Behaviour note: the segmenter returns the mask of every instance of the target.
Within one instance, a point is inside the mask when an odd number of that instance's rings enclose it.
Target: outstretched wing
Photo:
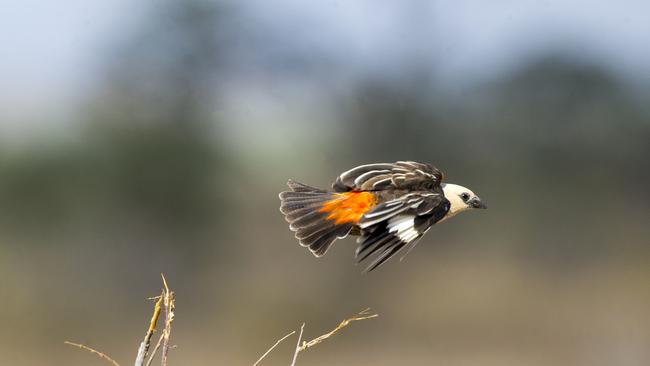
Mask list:
[[[356,252],[356,257],[359,263],[372,255],[378,253],[366,270],[371,271],[381,265],[407,245],[414,246],[430,227],[445,216],[449,209],[451,203],[440,193],[428,192],[413,192],[379,205],[364,215],[359,222],[359,226],[363,235],[358,239],[359,245]]]
[[[341,174],[333,185],[333,189],[338,192],[353,191],[373,191],[389,189],[422,190],[430,190],[437,186],[439,186],[443,178],[443,173],[438,169],[428,164],[409,161],[399,161],[395,163],[378,163],[359,166],[345,172]]]

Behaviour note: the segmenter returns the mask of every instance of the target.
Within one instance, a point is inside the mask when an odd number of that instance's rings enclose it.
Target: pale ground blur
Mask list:
[[[94,356],[62,344],[66,339],[101,349],[126,366],[132,362],[150,316],[151,304],[146,298],[158,294],[162,271],[177,294],[171,365],[251,365],[277,339],[306,321],[306,339],[317,337],[359,310],[371,306],[381,317],[351,325],[331,339],[300,355],[298,365],[646,365],[650,363],[650,205],[648,160],[650,156],[650,71],[633,41],[647,34],[632,6],[619,14],[600,7],[586,7],[571,29],[571,17],[556,18],[564,31],[581,30],[572,37],[555,36],[549,14],[562,13],[560,6],[540,12],[507,6],[484,9],[470,2],[451,10],[414,1],[395,8],[333,4],[322,14],[289,2],[271,10],[252,1],[243,5],[191,1],[142,6],[117,18],[113,40],[96,43],[89,67],[56,58],[64,33],[51,26],[52,64],[85,70],[81,76],[63,80],[75,91],[28,89],[39,75],[25,75],[26,85],[2,85],[0,142],[0,365],[104,365]],[[278,210],[277,194],[289,178],[326,189],[339,172],[361,163],[406,159],[430,162],[447,172],[448,181],[469,186],[489,204],[489,210],[465,214],[434,228],[403,261],[395,260],[369,275],[353,264],[354,239],[340,240],[324,258],[316,259],[297,243]],[[520,17],[550,32],[522,32],[519,41],[506,46],[496,30],[521,23]],[[265,365],[288,365],[294,341],[290,339],[269,356]],[[590,15],[603,18],[609,42],[589,46],[601,33],[589,23]],[[493,42],[509,52],[489,60],[478,57]],[[111,26],[69,16],[61,26],[79,21],[89,31]],[[487,14],[485,22],[477,25],[476,12]],[[79,34],[79,41],[90,42],[90,35]],[[458,18],[458,28],[445,14]],[[44,53],[28,47],[23,52]]]

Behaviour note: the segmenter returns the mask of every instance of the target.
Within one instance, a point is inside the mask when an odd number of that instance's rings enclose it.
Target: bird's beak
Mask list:
[[[484,202],[483,203],[479,197],[474,197],[473,199],[469,201],[469,206],[473,208],[482,209],[487,209],[487,206]]]

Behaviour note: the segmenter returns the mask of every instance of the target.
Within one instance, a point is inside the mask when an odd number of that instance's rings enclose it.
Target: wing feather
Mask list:
[[[390,189],[432,189],[440,185],[443,178],[443,173],[438,169],[428,164],[409,161],[399,161],[395,163],[377,163],[358,166],[343,173],[337,178],[333,186],[334,190],[340,192],[356,190],[367,191],[372,191]]]
[[[449,211],[450,202],[441,194],[425,191],[427,192],[412,192],[390,201],[383,203],[364,215],[359,222],[362,235],[359,239],[359,246],[356,252],[357,261],[360,262],[376,253],[379,253],[365,271],[371,271],[380,266],[406,246],[412,248],[430,227],[443,217]]]
[[[377,257],[368,267],[365,271],[369,272],[375,269],[384,263],[389,259],[400,251],[407,243],[400,241],[396,241],[387,246],[385,250],[380,254]]]

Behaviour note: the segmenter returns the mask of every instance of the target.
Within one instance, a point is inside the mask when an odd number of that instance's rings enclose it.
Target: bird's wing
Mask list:
[[[414,245],[426,232],[430,227],[446,215],[449,209],[450,203],[442,194],[431,192],[413,192],[381,204],[364,215],[358,224],[361,229],[362,235],[359,239],[359,246],[356,252],[356,259],[360,262],[372,255],[378,253],[366,270],[372,271],[409,244]]]
[[[383,190],[392,188],[396,189],[413,190],[430,190],[439,185],[443,179],[443,173],[438,169],[429,164],[407,161],[399,161],[395,163],[378,163],[359,166],[349,170],[341,174],[333,185],[334,190],[338,192],[342,192],[355,190],[360,191],[372,191]]]

